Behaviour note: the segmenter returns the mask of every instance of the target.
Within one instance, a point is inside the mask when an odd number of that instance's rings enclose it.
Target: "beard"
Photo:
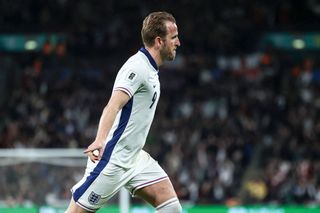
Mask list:
[[[173,61],[175,58],[175,53],[169,49],[171,48],[167,47],[169,46],[165,44],[163,47],[162,49],[161,47],[160,54],[160,55],[163,61]]]

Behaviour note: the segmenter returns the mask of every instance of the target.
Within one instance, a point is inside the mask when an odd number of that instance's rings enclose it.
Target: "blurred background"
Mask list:
[[[171,178],[177,193],[183,204],[208,205],[286,205],[317,206],[320,202],[320,65],[319,61],[320,39],[320,0],[283,0],[279,1],[227,0],[221,1],[201,0],[197,1],[181,0],[102,1],[68,0],[37,0],[23,1],[0,0],[0,149],[7,149],[41,148],[50,149],[56,148],[82,149],[89,145],[95,137],[99,117],[110,96],[115,76],[121,65],[142,46],[140,31],[143,18],[152,11],[165,10],[176,16],[181,44],[176,60],[161,67],[160,78],[162,91],[155,118],[145,148],[163,167]],[[27,163],[15,163],[12,159],[12,164],[0,163],[0,206],[8,207],[25,206],[64,206],[72,196],[69,190],[83,174],[85,164],[63,166],[37,162]],[[133,199],[132,204],[141,204],[141,200]],[[9,158],[1,157],[2,162]]]

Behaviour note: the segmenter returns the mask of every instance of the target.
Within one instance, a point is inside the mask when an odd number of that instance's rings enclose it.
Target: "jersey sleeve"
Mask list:
[[[139,73],[136,71],[128,69],[124,69],[126,70],[121,70],[118,74],[116,78],[113,90],[116,91],[116,90],[120,90],[128,94],[130,98],[131,98],[138,89],[143,83],[143,77],[141,72]]]

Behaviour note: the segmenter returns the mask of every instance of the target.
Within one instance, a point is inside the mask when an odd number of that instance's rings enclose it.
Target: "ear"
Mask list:
[[[161,38],[159,36],[155,38],[155,46],[158,50],[160,48],[163,42]]]

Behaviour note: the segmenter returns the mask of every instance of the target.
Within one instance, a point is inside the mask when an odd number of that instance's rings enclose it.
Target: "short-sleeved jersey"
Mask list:
[[[106,141],[106,146],[104,154],[104,159],[125,168],[131,168],[137,160],[137,156],[144,146],[151,125],[153,120],[156,108],[160,95],[160,85],[158,73],[158,68],[154,60],[150,54],[145,48],[141,48],[137,53],[129,58],[121,68],[118,73],[114,84],[113,91],[120,90],[128,94],[130,98],[128,102],[117,115]]]
[[[166,174],[161,168],[147,153],[142,150],[153,119],[160,94],[160,85],[158,75],[158,68],[154,60],[146,49],[141,48],[137,53],[128,59],[118,72],[114,85],[113,91],[120,90],[128,94],[130,98],[126,104],[118,113],[112,127],[109,132],[105,143],[105,149],[102,158],[97,164],[92,162],[88,158],[86,173],[83,179],[73,187],[73,199],[81,206],[89,211],[96,211],[99,206],[108,199],[122,186],[138,188],[167,178]],[[112,179],[120,177],[119,181]],[[141,173],[139,178],[136,172]],[[127,178],[131,178],[129,183]],[[152,172],[148,171],[152,168]]]

